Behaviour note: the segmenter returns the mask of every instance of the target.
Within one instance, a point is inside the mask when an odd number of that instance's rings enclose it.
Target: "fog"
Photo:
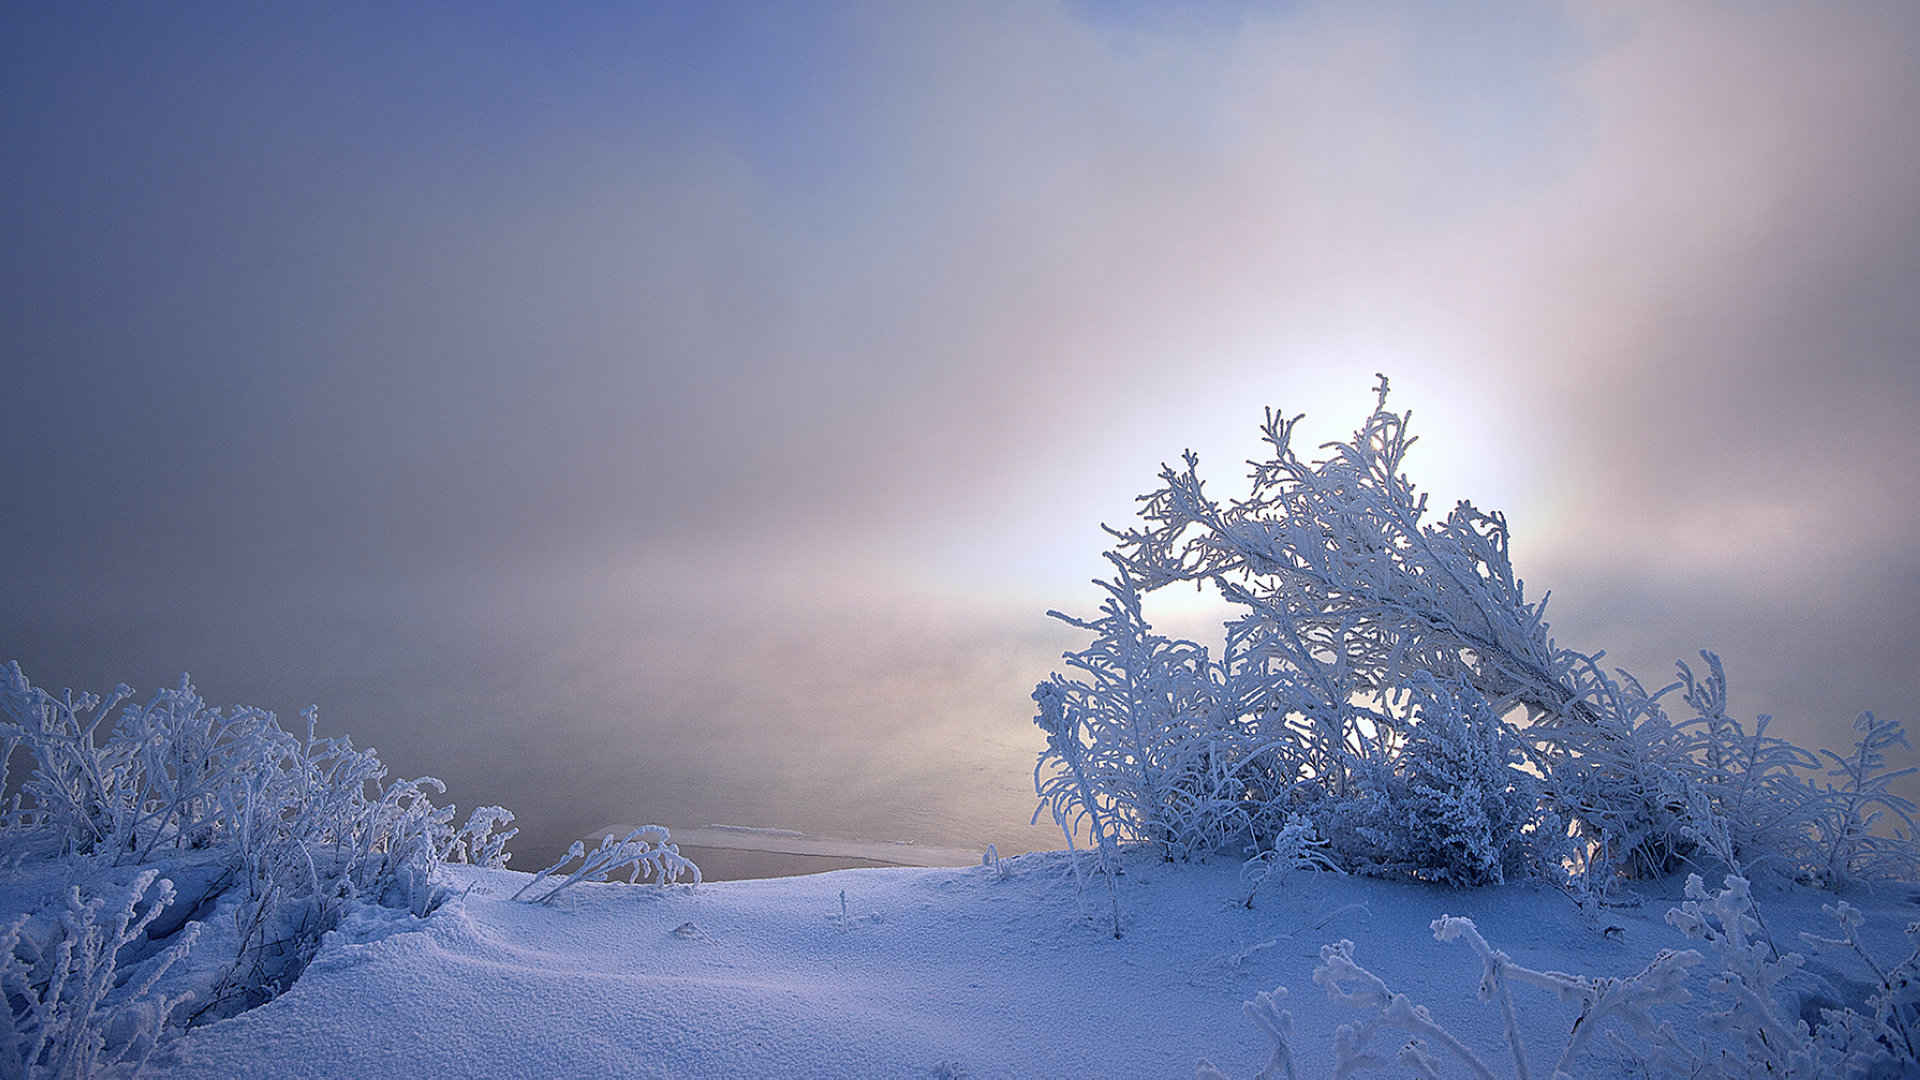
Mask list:
[[[1858,709],[1914,720],[1920,524],[1920,306],[1920,18],[1910,5],[1491,5],[1442,15],[1422,5],[1068,5],[561,13],[539,7],[422,13],[13,7],[0,17],[0,132],[4,132],[0,422],[0,652],[49,685],[169,684],[187,669],[210,698],[296,711],[309,701],[404,773],[443,775],[458,801],[512,805],[540,845],[607,821],[732,822],[954,845],[1030,846],[1031,686],[1078,637],[1041,612],[1092,609],[1106,522],[1122,524],[1161,463],[1195,447],[1220,492],[1237,484],[1264,406],[1308,413],[1310,434],[1337,439],[1359,423],[1381,370],[1422,437],[1409,468],[1443,506],[1462,496],[1510,515],[1517,563],[1566,644],[1604,649],[1654,683],[1701,646],[1724,654],[1737,713],[1771,712],[1795,738],[1840,743]]]

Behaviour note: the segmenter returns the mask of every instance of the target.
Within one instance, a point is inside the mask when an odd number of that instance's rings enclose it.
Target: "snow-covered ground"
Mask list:
[[[1235,860],[1173,865],[1130,852],[1121,891],[1125,936],[1111,937],[1102,890],[1081,897],[1062,853],[1012,857],[998,867],[854,869],[810,876],[672,887],[580,884],[550,907],[509,900],[527,875],[457,866],[443,869],[461,895],[424,920],[364,907],[331,936],[292,990],[262,1008],[194,1030],[152,1063],[164,1075],[217,1078],[432,1076],[459,1077],[1191,1077],[1201,1056],[1235,1077],[1251,1076],[1266,1059],[1267,1041],[1240,1009],[1255,992],[1287,984],[1302,1077],[1329,1075],[1334,1028],[1358,1017],[1310,982],[1323,943],[1348,937],[1357,943],[1357,958],[1503,1069],[1509,1067],[1496,1008],[1474,1000],[1481,967],[1464,945],[1435,942],[1427,924],[1442,914],[1469,915],[1493,944],[1527,967],[1626,976],[1662,949],[1689,945],[1663,918],[1682,893],[1683,878],[1640,884],[1642,903],[1589,917],[1554,889],[1533,883],[1465,890],[1297,871],[1266,883],[1249,911]],[[1878,953],[1895,954],[1903,928],[1920,915],[1912,885],[1846,894],[1867,916],[1866,935]],[[1755,890],[1771,931],[1787,945],[1802,929],[1829,933],[1828,892]],[[1571,1008],[1524,987],[1517,999],[1538,1075],[1544,1074],[1574,1018]],[[1795,985],[1861,1000],[1860,972],[1814,959]],[[1604,1041],[1579,1076],[1636,1075]],[[1694,1000],[1669,1012],[1680,1025],[1712,1002],[1701,968],[1694,969]]]

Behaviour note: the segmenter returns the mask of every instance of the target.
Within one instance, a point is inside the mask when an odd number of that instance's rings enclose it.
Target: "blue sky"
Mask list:
[[[1073,638],[1043,621],[1045,607],[1091,607],[1103,538],[1164,461],[1193,445],[1230,488],[1266,405],[1310,413],[1310,430],[1334,438],[1359,421],[1375,371],[1388,371],[1422,435],[1415,480],[1510,513],[1522,573],[1554,594],[1560,634],[1657,677],[1700,645],[1726,653],[1737,705],[1824,738],[1869,706],[1903,718],[1920,691],[1907,614],[1920,599],[1917,399],[1920,23],[1904,5],[1265,5],[408,6],[11,5],[0,19],[1,335],[8,392],[0,648],[46,682],[154,684],[192,666],[212,697],[347,704],[385,717],[340,722],[433,768],[432,745],[507,691],[472,674],[516,654],[548,673],[582,639],[631,638],[590,709],[523,687],[576,752],[606,712],[681,738],[714,679],[692,658],[724,650],[733,706],[783,730],[825,730],[823,773],[932,768],[929,747],[995,746],[975,766],[1024,756],[1026,691]],[[830,667],[866,673],[814,691],[819,708],[792,690]],[[480,755],[461,767],[476,785],[506,766]],[[407,720],[409,695],[445,703]]]

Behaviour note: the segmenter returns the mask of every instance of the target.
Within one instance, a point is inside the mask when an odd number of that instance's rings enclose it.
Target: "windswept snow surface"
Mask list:
[[[292,990],[262,1008],[194,1031],[154,1063],[164,1075],[217,1078],[435,1076],[458,1077],[1191,1077],[1202,1055],[1233,1076],[1250,1076],[1266,1058],[1266,1039],[1242,1016],[1241,1001],[1286,983],[1304,1077],[1327,1076],[1334,1027],[1358,1018],[1311,984],[1320,944],[1346,937],[1357,942],[1357,960],[1431,1010],[1489,1060],[1508,1064],[1495,1007],[1473,1000],[1481,968],[1466,947],[1435,942],[1427,924],[1442,914],[1470,915],[1493,944],[1527,966],[1613,976],[1638,971],[1659,949],[1687,944],[1662,918],[1681,893],[1683,877],[1643,885],[1644,902],[1588,919],[1564,895],[1536,884],[1462,890],[1301,872],[1265,884],[1250,911],[1234,860],[1169,865],[1132,851],[1121,889],[1125,937],[1113,939],[1093,880],[1082,902],[1063,853],[1027,854],[994,867],[873,869],[685,887],[579,885],[553,908],[508,900],[527,874],[456,866],[446,871],[460,897],[426,919],[366,910],[333,934]],[[1866,912],[1872,946],[1891,955],[1917,910],[1908,887],[1846,896]],[[1523,992],[1519,1004],[1538,1073],[1550,1063],[1574,1017],[1546,995]],[[1818,907],[1831,893],[1759,890],[1768,923],[1782,939],[1829,928]],[[1620,1076],[1624,1065],[1605,1044],[1580,1075]],[[1803,979],[1861,974],[1815,961]],[[1704,972],[1695,972],[1693,1010],[1709,1003]],[[1827,990],[1864,997],[1864,986],[1836,984]]]

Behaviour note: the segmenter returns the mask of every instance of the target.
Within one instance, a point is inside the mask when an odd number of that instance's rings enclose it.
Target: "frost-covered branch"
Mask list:
[[[1699,952],[1663,950],[1643,970],[1627,978],[1584,976],[1532,969],[1514,963],[1507,955],[1488,944],[1471,919],[1446,915],[1431,924],[1437,941],[1465,941],[1483,963],[1478,995],[1480,1002],[1496,1001],[1501,1011],[1504,1033],[1515,1062],[1515,1075],[1523,1080],[1530,1076],[1519,1023],[1511,994],[1511,984],[1517,982],[1543,988],[1580,1008],[1550,1075],[1566,1073],[1605,1020],[1621,1020],[1651,1045],[1664,1045],[1674,1038],[1671,1027],[1657,1022],[1650,1012],[1654,1006],[1687,1001],[1686,970],[1702,960]]]
[[[1268,1061],[1251,1080],[1295,1080],[1296,1075],[1291,1044],[1293,1021],[1290,1011],[1281,1009],[1279,1004],[1289,993],[1283,985],[1270,992],[1260,992],[1243,1004],[1243,1013],[1270,1038],[1272,1044]],[[1196,1067],[1196,1080],[1227,1080],[1227,1076],[1203,1058]]]
[[[1915,802],[1890,790],[1891,781],[1920,772],[1920,767],[1890,769],[1886,752],[1891,746],[1909,747],[1903,726],[1894,721],[1877,719],[1872,712],[1863,712],[1853,725],[1860,734],[1853,752],[1845,757],[1823,748],[1820,753],[1832,763],[1827,776],[1843,781],[1839,787],[1828,784],[1816,827],[1825,856],[1825,875],[1828,882],[1843,883],[1862,877],[1911,879],[1920,873],[1920,850],[1914,845]],[[1890,836],[1875,831],[1874,826],[1890,815],[1906,827]]]
[[[79,887],[69,888],[64,911],[38,940],[28,932],[30,915],[19,915],[0,934],[0,1072],[10,1077],[61,1078],[135,1074],[164,1036],[171,1015],[192,994],[155,992],[156,983],[192,948],[201,927],[191,923],[165,950],[129,975],[120,969],[120,951],[145,939],[149,927],[174,899],[174,886],[151,869],[137,875],[119,902],[110,908],[105,897],[84,898]]]
[[[1438,1042],[1480,1080],[1494,1080],[1494,1073],[1474,1051],[1436,1022],[1427,1008],[1412,1002],[1406,995],[1393,991],[1381,978],[1356,963],[1354,943],[1348,939],[1321,947],[1321,963],[1312,974],[1313,981],[1327,991],[1328,997],[1368,1013],[1363,1020],[1336,1028],[1334,1041],[1335,1059],[1334,1078],[1341,1080],[1364,1068],[1382,1067],[1387,1060],[1368,1049],[1369,1040],[1383,1028],[1404,1031],[1414,1040]]]
[[[699,868],[691,861],[681,856],[666,827],[645,824],[617,840],[609,833],[593,851],[588,852],[581,841],[575,841],[562,859],[539,872],[512,896],[518,900],[554,875],[565,873],[565,877],[546,891],[531,901],[548,905],[564,890],[582,881],[604,881],[623,870],[627,871],[630,884],[650,879],[664,886],[690,875],[696,885],[701,879]],[[576,859],[581,861],[569,871],[564,868]]]
[[[1823,951],[1844,951],[1860,962],[1875,978],[1875,988],[1867,1003],[1874,1009],[1870,1022],[1861,1019],[1849,1024],[1849,1032],[1885,1045],[1899,1060],[1920,1066],[1920,922],[1910,923],[1906,928],[1908,954],[1893,965],[1882,965],[1860,942],[1857,935],[1865,916],[1844,900],[1836,905],[1823,905],[1822,910],[1840,924],[1841,936],[1833,939],[1803,932],[1802,940],[1811,947]]]
[[[1041,802],[1032,819],[1037,822],[1040,809],[1049,810],[1065,836],[1071,852],[1074,836],[1083,825],[1089,829],[1097,847],[1100,869],[1107,886],[1111,905],[1113,937],[1120,938],[1122,931],[1115,878],[1118,873],[1116,839],[1110,828],[1112,814],[1107,795],[1089,779],[1089,770],[1080,734],[1080,713],[1073,707],[1062,679],[1040,683],[1031,696],[1039,707],[1034,722],[1048,733],[1048,748],[1035,767],[1035,786]],[[1049,775],[1042,773],[1051,761],[1060,766]]]

